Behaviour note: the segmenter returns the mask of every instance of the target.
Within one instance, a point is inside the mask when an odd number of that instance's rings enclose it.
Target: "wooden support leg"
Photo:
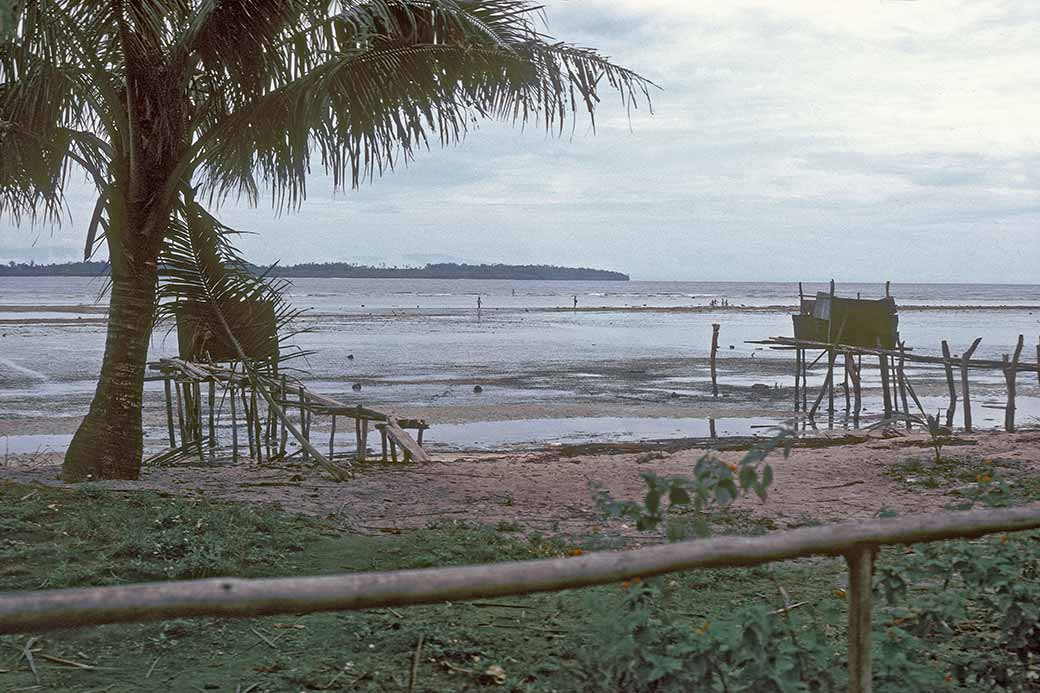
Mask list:
[[[1007,385],[1008,399],[1005,411],[1005,430],[1008,432],[1015,432],[1016,394],[1016,388],[1017,368],[1024,344],[1024,335],[1019,335],[1013,357],[1009,360],[1006,354],[1003,357],[1005,378]]]
[[[836,358],[836,353],[833,349],[828,352],[827,393],[828,391],[828,414],[829,418],[833,418],[835,409],[834,404],[834,382],[833,371]]]
[[[356,451],[356,459],[359,463],[363,461],[363,457],[362,448],[363,446],[361,430],[361,418],[354,418],[355,429]]]
[[[848,657],[849,689],[850,693],[870,693],[872,689],[871,638],[871,607],[873,550],[868,546],[856,548],[846,556],[849,571],[848,612]]]
[[[387,462],[388,458],[387,454],[388,450],[388,437],[384,427],[379,429],[381,437],[381,441],[382,461]]]
[[[964,428],[966,432],[973,432],[969,385],[969,360],[981,342],[981,338],[976,338],[972,345],[964,353],[961,358],[961,376],[963,411]]]
[[[393,439],[389,439],[389,444],[392,462],[396,463],[398,461],[397,452],[397,447]]]
[[[253,429],[256,446],[256,454],[257,462],[262,464],[264,460],[263,455],[263,450],[261,424],[260,414],[258,406],[257,394],[254,386],[251,390],[251,401],[250,412],[252,417]]]
[[[255,455],[254,436],[252,422],[252,414],[244,386],[240,389],[245,425],[246,425],[250,459],[255,459]]]
[[[828,353],[828,369],[825,381],[816,399],[809,412],[809,418],[813,418],[822,402],[823,398],[828,391],[831,392],[833,402],[833,392],[832,387],[834,359],[836,354],[833,350]]]
[[[417,432],[417,444],[422,447],[425,428],[420,425]]]
[[[854,426],[858,429],[860,415],[862,407],[861,367],[861,362],[852,359],[852,379],[854,394]]]
[[[331,420],[331,431],[329,441],[329,456],[330,462],[334,457],[334,445],[336,429],[336,425],[337,417],[334,415],[332,415]]]
[[[800,410],[800,393],[799,389],[801,373],[802,350],[797,348],[795,350],[795,366],[794,389],[794,409],[796,412]]]
[[[890,396],[889,383],[889,378],[888,361],[887,357],[883,355],[879,355],[879,366],[882,384],[884,418],[888,419],[892,418],[892,400]]]
[[[903,351],[902,341],[899,345],[900,353],[897,370],[897,379],[899,387],[899,392],[903,413],[906,417],[905,422],[905,426],[907,430],[911,430],[912,426],[909,413],[905,371],[905,357]]]
[[[369,428],[369,423],[368,419],[363,419],[361,422],[361,444],[359,448],[360,460],[361,462],[365,462],[367,458],[367,443]]]
[[[181,383],[176,382],[174,387],[175,391],[178,426],[182,446],[185,445],[189,439],[187,433],[185,423],[184,403],[183,399]]]
[[[211,459],[215,461],[216,451],[216,424],[215,420],[216,398],[216,387],[215,380],[208,380],[208,423],[209,445]]]
[[[718,397],[717,375],[716,368],[716,360],[718,349],[718,340],[720,328],[720,324],[712,323],[712,338],[710,356],[710,370],[712,385],[713,397]]]
[[[851,362],[852,356],[847,351],[845,354],[844,385],[843,383],[846,416],[851,413],[852,407],[851,402],[850,379]]]
[[[173,404],[172,399],[173,399],[172,390],[169,377],[164,378],[164,395],[168,429],[169,443],[171,448],[176,447],[176,441],[174,429]]]
[[[239,455],[238,435],[236,409],[235,390],[234,386],[229,383],[229,391],[230,410],[232,434],[232,443],[233,463],[238,463]]]
[[[950,403],[947,410],[946,417],[946,426],[952,430],[957,404],[957,395],[949,346],[947,340],[942,340],[941,344],[944,361],[944,365],[950,398]]]
[[[306,438],[308,435],[306,399],[303,386],[301,386],[298,394],[300,410],[300,427],[302,436]],[[309,458],[309,454],[305,446],[302,450],[302,459],[306,462]]]

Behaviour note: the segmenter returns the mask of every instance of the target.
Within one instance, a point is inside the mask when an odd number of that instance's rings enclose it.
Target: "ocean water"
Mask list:
[[[712,322],[721,324],[722,378],[741,384],[782,379],[790,353],[773,351],[745,342],[791,333],[790,313],[799,300],[797,283],[688,282],[549,282],[462,280],[295,279],[288,300],[307,311],[297,343],[315,354],[297,363],[322,392],[350,397],[350,383],[363,382],[365,402],[429,406],[603,399],[634,389],[631,376],[619,380],[613,372],[627,364],[702,358],[709,353]],[[104,349],[104,303],[96,303],[105,280],[82,278],[0,278],[0,417],[75,416],[86,410]],[[918,352],[938,354],[944,338],[956,354],[978,336],[984,338],[976,356],[995,359],[1010,351],[1019,333],[1026,336],[1025,358],[1034,361],[1040,328],[1040,285],[893,284],[891,290],[901,308],[900,332],[907,344]],[[651,367],[637,390],[668,392],[703,384],[706,373],[672,371]],[[883,284],[837,284],[839,296],[883,297]],[[152,357],[175,354],[176,337],[161,327],[152,338]],[[480,397],[472,395],[472,383],[499,380]],[[1022,396],[1031,397],[1036,377],[1022,385]],[[828,289],[825,284],[806,284],[806,294]],[[711,309],[710,301],[724,299],[730,307]],[[988,382],[995,391],[1003,386],[999,375]],[[688,383],[666,379],[689,377]]]

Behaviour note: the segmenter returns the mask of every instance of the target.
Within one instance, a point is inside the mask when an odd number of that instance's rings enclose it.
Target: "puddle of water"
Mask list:
[[[67,449],[72,439],[72,434],[41,434],[37,435],[25,435],[5,436],[0,439],[0,449],[6,454],[24,454],[48,452],[60,452]]]
[[[435,425],[425,434],[424,445],[445,449],[492,449],[529,444],[569,444],[593,442],[629,442],[643,440],[666,439],[711,436],[710,419],[701,418],[583,417],[579,418],[553,418],[441,424]],[[746,436],[763,434],[768,430],[760,427],[779,425],[781,419],[753,418],[719,418],[714,420],[716,436]]]

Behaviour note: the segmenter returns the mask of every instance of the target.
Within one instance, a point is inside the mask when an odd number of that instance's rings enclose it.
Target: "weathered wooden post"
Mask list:
[[[870,545],[856,547],[845,556],[849,571],[848,610],[848,659],[849,689],[850,693],[870,693],[872,689],[871,636],[871,609],[873,549]]]
[[[1017,368],[1024,345],[1024,335],[1019,335],[1014,354],[1010,361],[1007,354],[1003,354],[1004,374],[1007,385],[1008,397],[1007,405],[1005,409],[1005,430],[1008,432],[1015,432],[1016,394],[1016,388]]]
[[[329,441],[329,456],[330,462],[334,457],[334,445],[336,429],[336,422],[337,418],[335,414],[333,414],[331,424],[331,431]]]
[[[878,354],[879,366],[882,386],[884,417],[886,419],[892,418],[892,402],[889,389],[889,374],[887,357],[883,354]]]
[[[255,451],[251,413],[249,405],[249,400],[247,397],[244,384],[239,390],[247,434],[250,460],[255,459]]]
[[[800,410],[800,393],[799,389],[801,373],[802,350],[796,346],[795,351],[795,366],[794,389],[794,409],[796,412]]]
[[[211,459],[215,461],[216,453],[216,432],[215,419],[216,397],[216,385],[214,379],[210,378],[208,381],[208,426],[209,446]]]
[[[300,427],[302,436],[307,437],[309,433],[307,421],[306,417],[307,413],[306,406],[306,399],[303,386],[301,385],[298,391],[298,395],[300,410]],[[302,449],[302,459],[306,462],[309,458],[309,453],[305,446]]]
[[[174,428],[173,408],[171,386],[170,382],[171,376],[167,373],[164,382],[164,387],[165,403],[169,441],[171,448],[176,447],[176,442]]]
[[[718,323],[712,323],[712,339],[710,355],[710,370],[712,385],[713,397],[718,397],[717,375],[716,368],[716,360],[718,349],[718,341],[720,326]]]
[[[239,456],[238,435],[236,409],[235,390],[233,378],[235,373],[232,370],[232,375],[229,379],[228,393],[229,393],[230,410],[232,434],[232,457],[233,463],[238,463]]]
[[[182,387],[180,381],[175,381],[174,386],[176,401],[178,427],[182,446],[188,442],[189,438],[186,431],[184,405],[182,394]]]
[[[897,370],[897,378],[900,398],[905,419],[905,426],[907,430],[912,430],[912,425],[909,412],[907,393],[907,385],[905,373],[905,355],[902,341],[898,344],[900,353]]]
[[[828,351],[828,373],[827,378],[828,400],[828,415],[830,419],[833,419],[835,409],[834,404],[834,387],[833,368],[836,357],[836,353],[834,349],[834,345],[840,338],[840,334],[836,336],[833,332],[834,299],[835,295],[835,281],[831,278],[829,287],[830,303],[828,313],[828,344],[830,345]],[[844,325],[841,326],[843,331]]]
[[[962,355],[961,360],[961,376],[964,428],[966,432],[972,432],[972,419],[970,403],[969,380],[969,360],[983,339],[979,336],[973,343]]]
[[[254,434],[256,445],[256,452],[257,462],[262,464],[264,460],[263,449],[263,442],[260,413],[257,400],[256,383],[253,383],[251,390],[251,412],[253,419]]]
[[[846,414],[851,413],[851,402],[850,381],[851,361],[852,357],[849,352],[845,352],[844,357],[844,363],[845,367],[844,372],[844,379],[843,383],[845,403],[845,408]]]
[[[942,350],[944,361],[944,365],[950,397],[950,403],[947,410],[946,419],[946,426],[952,429],[957,403],[957,396],[952,367],[951,354],[947,340],[942,340]]]

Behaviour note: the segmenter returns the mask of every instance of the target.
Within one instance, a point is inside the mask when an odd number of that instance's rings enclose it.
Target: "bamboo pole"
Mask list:
[[[972,432],[972,421],[969,386],[969,377],[968,364],[970,359],[981,342],[982,338],[978,337],[972,344],[962,355],[961,362],[961,377],[964,431],[968,432]]]
[[[718,397],[717,375],[716,368],[716,360],[718,349],[718,340],[720,328],[720,323],[712,323],[712,338],[710,356],[710,370],[712,385],[713,397]]]
[[[845,362],[843,389],[844,387],[845,408],[846,414],[851,413],[852,408],[851,403],[850,380],[850,367],[851,356],[848,352],[844,352],[844,364]]]
[[[883,354],[878,354],[879,368],[882,385],[884,418],[889,420],[892,416],[892,403],[889,390],[889,377],[887,356]],[[881,346],[879,338],[875,341],[879,350]]]
[[[899,394],[902,405],[903,414],[905,415],[905,426],[907,430],[912,430],[912,424],[909,412],[905,371],[905,357],[902,352],[903,348],[902,341],[899,346],[901,352],[896,373],[897,373],[897,380],[899,388]]]
[[[306,398],[304,388],[301,386],[298,391],[298,395],[300,411],[300,426],[301,436],[304,438],[308,438],[308,428],[306,418]],[[302,459],[306,462],[309,458],[309,452],[305,446],[302,450]]]
[[[37,632],[46,629],[191,617],[249,617],[287,613],[304,613],[437,603],[551,591],[605,584],[687,570],[752,566],[816,555],[839,556],[881,545],[903,545],[1040,528],[1040,503],[1016,508],[914,515],[898,518],[878,519],[774,532],[759,537],[722,537],[673,543],[631,550],[593,552],[581,556],[454,567],[302,577],[251,579],[223,578],[53,590],[0,593],[0,633]],[[865,575],[865,561],[858,564],[860,581]]]
[[[208,379],[208,423],[209,445],[211,458],[215,460],[216,438],[215,412],[216,406],[216,384],[214,379]]]
[[[795,365],[794,388],[794,411],[800,411],[800,392],[799,390],[802,364],[802,349],[796,348],[795,351]]]
[[[184,403],[182,393],[182,387],[180,382],[175,381],[174,388],[175,392],[178,426],[182,445],[186,444],[189,439],[187,435],[185,426]]]
[[[164,379],[164,398],[167,420],[167,424],[170,448],[176,447],[176,441],[174,429],[173,407],[172,400],[172,395],[170,382],[171,376],[167,375]]]
[[[950,403],[947,410],[946,419],[946,426],[952,430],[957,403],[957,395],[951,358],[951,354],[947,340],[942,340],[942,349],[944,362],[944,366],[950,398]]]
[[[848,659],[849,689],[850,693],[872,693],[871,642],[871,607],[873,547],[869,545],[860,545],[845,555],[849,571],[848,612]]]
[[[229,394],[230,410],[232,434],[232,457],[233,463],[237,464],[239,457],[238,432],[237,425],[236,405],[235,400],[235,388],[233,383],[229,382],[228,390]]]
[[[264,460],[263,449],[263,439],[262,435],[260,413],[258,405],[256,387],[251,387],[250,402],[251,400],[250,410],[252,417],[252,421],[256,446],[256,456],[258,464],[263,464]]]
[[[252,413],[249,404],[249,400],[246,395],[245,386],[239,389],[242,402],[244,418],[247,432],[250,460],[255,458],[255,452],[252,419]]]

